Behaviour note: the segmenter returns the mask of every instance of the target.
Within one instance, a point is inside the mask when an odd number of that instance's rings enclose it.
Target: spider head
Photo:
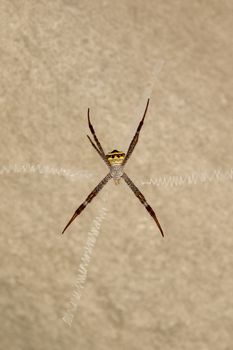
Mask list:
[[[114,150],[110,152],[106,155],[106,156],[109,161],[111,165],[117,165],[122,163],[124,159],[125,155],[126,154],[121,151],[115,150]]]

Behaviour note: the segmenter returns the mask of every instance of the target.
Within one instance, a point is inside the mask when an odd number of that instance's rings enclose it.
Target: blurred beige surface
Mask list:
[[[24,0],[0,0],[0,57],[1,151],[0,155],[1,203],[1,224],[0,247],[1,281],[0,348],[10,350],[68,349],[73,350],[135,349],[192,350],[230,350],[233,346],[233,277],[232,196],[233,164],[232,65],[233,59],[232,36],[232,14],[233,6],[231,1],[137,1],[86,1],[70,0],[46,1]],[[107,168],[86,139],[88,131],[86,113],[89,106],[94,126],[106,152],[116,148],[125,151],[143,112],[148,96],[152,99],[139,142],[127,166],[127,173],[134,180],[156,212],[165,232],[165,239],[161,237],[155,223],[123,181],[118,187],[112,181],[106,186],[62,237],[60,233],[75,210],[107,172]],[[88,234],[104,205],[107,209],[107,214],[101,225],[98,238],[90,260],[86,282],[71,327],[62,320],[69,303]],[[196,183],[172,186],[162,183],[158,186],[143,183],[164,176],[185,176],[194,173],[200,174]],[[200,180],[203,172],[212,176],[207,180]],[[109,193],[105,204],[102,198]],[[221,180],[215,171],[221,171]]]

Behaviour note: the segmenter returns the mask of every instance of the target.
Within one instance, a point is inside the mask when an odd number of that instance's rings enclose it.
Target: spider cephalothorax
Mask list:
[[[85,201],[80,205],[68,223],[65,227],[62,233],[64,233],[67,228],[72,222],[85,208],[112,177],[115,183],[115,184],[119,184],[121,178],[125,179],[124,180],[138,198],[155,221],[163,237],[164,236],[163,231],[161,227],[154,211],[150,205],[147,202],[144,196],[134,184],[124,171],[124,166],[131,155],[138,141],[140,131],[142,127],[146,114],[149,103],[149,98],[142,119],[139,124],[135,134],[130,144],[126,154],[123,152],[115,150],[106,154],[105,153],[95,133],[95,131],[90,121],[89,108],[88,111],[88,122],[90,130],[94,138],[95,144],[92,140],[87,134],[87,136],[92,145],[109,168],[109,173],[105,177],[94,189],[87,197]]]

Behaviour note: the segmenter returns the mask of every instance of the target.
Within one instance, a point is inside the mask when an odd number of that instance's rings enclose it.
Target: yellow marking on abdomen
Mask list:
[[[115,163],[121,164],[125,157],[125,153],[120,151],[114,150],[111,152],[109,152],[106,156],[110,163],[111,164],[117,164]]]

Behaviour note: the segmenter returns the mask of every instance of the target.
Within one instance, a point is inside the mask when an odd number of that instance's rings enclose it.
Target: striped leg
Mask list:
[[[145,198],[141,192],[139,190],[134,184],[130,178],[125,174],[127,173],[123,173],[122,178],[123,176],[123,178],[127,184],[138,198],[145,207],[146,209],[153,218],[155,221],[163,237],[164,237],[164,234],[159,222],[154,211],[151,207],[147,202]]]
[[[81,204],[75,212],[74,214],[62,232],[62,235],[68,227],[79,214],[84,210],[88,203],[90,203],[92,200],[99,192],[107,183],[111,178],[111,174],[109,172],[106,177],[100,182],[88,196],[85,201]]]
[[[90,130],[93,136],[96,143],[97,147],[104,157],[105,157],[105,153],[95,133],[95,131],[92,124],[91,125],[90,118],[90,110],[88,107],[88,122]]]
[[[88,134],[87,136],[91,144],[95,149],[100,156],[109,168],[110,168],[110,164],[107,158],[105,157],[107,156],[103,156],[103,155],[96,146],[89,136]]]
[[[127,161],[131,155],[137,143],[139,138],[139,134],[141,129],[144,122],[144,121],[147,111],[149,103],[149,99],[148,98],[147,103],[142,119],[139,124],[135,134],[130,144],[125,157],[122,165],[125,165]]]

